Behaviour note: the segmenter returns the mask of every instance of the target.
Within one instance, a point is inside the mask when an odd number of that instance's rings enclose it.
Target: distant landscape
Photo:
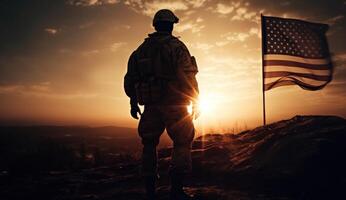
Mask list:
[[[111,126],[101,127],[60,126],[22,126],[18,127],[12,126],[7,127],[1,127],[0,141],[1,149],[1,160],[0,169],[7,169],[14,170],[20,165],[20,171],[26,170],[47,169],[54,169],[59,170],[64,169],[68,169],[76,167],[89,167],[101,164],[110,164],[130,155],[136,159],[140,157],[141,143],[140,138],[137,134],[137,129],[131,128],[115,127]],[[170,144],[167,137],[162,137],[160,147],[166,146]]]

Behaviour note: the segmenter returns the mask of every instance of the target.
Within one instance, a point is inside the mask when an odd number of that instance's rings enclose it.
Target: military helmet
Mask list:
[[[166,9],[162,9],[158,11],[157,11],[155,15],[154,16],[153,21],[153,25],[154,27],[156,23],[160,21],[166,21],[174,23],[178,23],[179,22],[179,18],[170,10]]]

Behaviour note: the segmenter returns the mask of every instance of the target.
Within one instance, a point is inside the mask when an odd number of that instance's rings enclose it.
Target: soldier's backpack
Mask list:
[[[167,89],[167,85],[170,80],[174,79],[176,72],[175,63],[172,54],[172,50],[169,45],[169,40],[174,39],[171,35],[163,40],[159,40],[151,38],[147,38],[138,50],[137,57],[137,70],[139,73],[139,81],[135,85],[136,94],[137,100],[140,105],[146,105],[155,104],[161,101],[165,97]]]

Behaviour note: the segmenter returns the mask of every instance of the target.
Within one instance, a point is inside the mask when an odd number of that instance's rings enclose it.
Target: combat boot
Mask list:
[[[156,179],[158,179],[154,176],[149,176],[144,178],[145,183],[146,197],[147,200],[156,200]]]
[[[180,174],[178,175],[176,174],[171,176],[171,187],[170,196],[170,200],[193,200],[194,198],[186,193],[185,192],[183,189],[183,182],[184,176]]]

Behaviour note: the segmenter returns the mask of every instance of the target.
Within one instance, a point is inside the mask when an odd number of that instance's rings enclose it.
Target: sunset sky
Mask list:
[[[346,21],[346,1],[300,0],[285,0],[281,1],[259,0],[240,1],[182,0],[175,1],[107,0],[29,0],[25,1],[5,0],[0,5],[1,16],[0,75],[0,125],[19,125],[42,124],[99,126],[108,125],[131,127],[136,127],[138,121],[132,119],[129,114],[129,101],[123,90],[123,78],[126,71],[129,56],[142,42],[148,33],[153,33],[152,18],[157,9],[168,8],[173,10],[180,19],[180,23],[176,25],[173,34],[181,39],[188,47],[191,54],[195,56],[199,67],[198,80],[205,113],[196,121],[197,127],[227,131],[234,127],[247,128],[258,126],[262,124],[260,13],[270,16],[289,17],[330,24],[327,36],[335,65],[334,80],[322,90],[313,92],[304,90],[296,86],[281,87],[266,92],[267,114],[267,121],[271,122],[292,117],[296,115],[337,115],[346,117]]]

